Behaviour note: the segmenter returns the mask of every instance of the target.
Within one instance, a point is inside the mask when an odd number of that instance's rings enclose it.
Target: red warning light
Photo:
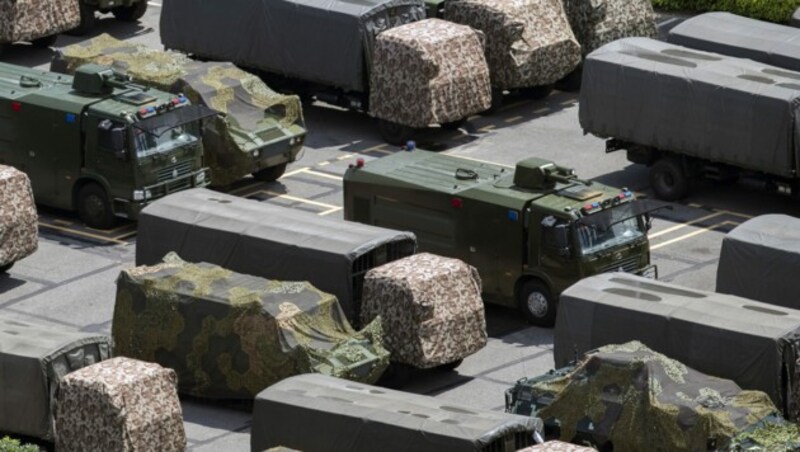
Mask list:
[[[19,102],[14,101],[14,102],[11,103],[11,107],[12,111],[16,112],[20,112],[22,109],[22,104]]]
[[[363,158],[358,158],[356,162],[356,167],[359,168],[363,168],[365,164],[365,162]]]
[[[451,206],[454,208],[461,208],[463,207],[463,203],[462,199],[458,198],[452,198],[451,201]]]

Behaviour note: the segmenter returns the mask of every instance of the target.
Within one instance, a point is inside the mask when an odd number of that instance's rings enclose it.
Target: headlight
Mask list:
[[[199,172],[195,177],[195,181],[198,185],[199,184],[203,183],[206,179],[206,175],[204,171],[203,172]]]
[[[134,190],[133,193],[133,200],[136,201],[143,201],[147,199],[152,198],[152,193],[148,190]]]

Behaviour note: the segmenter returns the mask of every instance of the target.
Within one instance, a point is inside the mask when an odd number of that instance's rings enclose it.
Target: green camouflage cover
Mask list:
[[[410,127],[423,127],[457,121],[488,109],[491,104],[491,91],[489,70],[485,59],[483,34],[468,27],[436,19],[427,19],[392,28],[379,34],[375,43],[369,104],[371,116]]]
[[[460,0],[449,2],[445,9],[445,19],[480,30],[486,35],[486,57],[491,75],[492,86],[501,89],[509,89],[539,86],[553,84],[574,70],[581,63],[581,48],[571,29],[560,0]]]
[[[565,10],[573,31],[582,47],[584,57],[596,49],[615,40],[627,37],[648,37],[655,38],[657,34],[657,26],[655,20],[655,14],[650,0],[563,0]]]
[[[711,444],[714,448],[727,446],[736,435],[778,411],[764,392],[742,390],[732,381],[705,375],[648,348],[636,340],[622,345],[609,345],[586,354],[573,370],[563,377],[541,380],[533,384],[533,395],[552,394],[553,401],[535,414],[548,422],[554,418],[560,423],[561,439],[567,442],[575,438],[579,425],[590,423],[593,437],[610,441],[615,451],[670,450],[707,450]]]
[[[0,0],[0,45],[20,41],[31,41],[36,39],[51,36],[75,28],[80,24],[79,0]]]
[[[384,341],[393,361],[421,368],[428,368],[455,362],[480,350],[486,345],[487,337],[484,308],[481,296],[481,281],[476,269],[459,260],[426,253],[420,253],[380,266],[369,271],[365,277],[362,299],[361,322],[365,324],[380,316],[384,326]]]
[[[9,166],[0,165],[0,268],[9,265],[35,252],[38,247],[38,216],[28,175]]]
[[[294,161],[301,149],[305,133],[299,97],[277,94],[257,77],[229,63],[193,61],[181,53],[160,51],[116,39],[106,34],[94,38],[62,49],[50,65],[53,71],[72,74],[81,65],[91,63],[105,65],[132,76],[136,81],[160,90],[185,94],[193,104],[205,105],[223,113],[207,122],[203,138],[206,165],[210,167],[212,183],[218,186],[227,185],[261,169]]]
[[[320,291],[306,282],[281,282],[232,272],[215,265],[186,263],[171,252],[161,264],[151,267],[143,266],[121,272],[117,282],[117,295],[112,328],[116,354],[158,363],[177,370],[181,393],[208,398],[251,398],[268,386],[284,378],[302,373],[315,372],[367,383],[374,383],[388,366],[389,354],[383,347],[381,322],[378,318],[360,332],[355,332],[347,321],[335,297]]]
[[[800,426],[793,422],[789,422],[779,416],[770,416],[735,437],[728,448],[730,451],[739,452],[796,451],[800,450]]]

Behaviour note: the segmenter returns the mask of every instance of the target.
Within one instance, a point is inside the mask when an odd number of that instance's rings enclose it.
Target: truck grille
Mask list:
[[[411,255],[414,251],[415,247],[413,241],[405,240],[392,242],[373,249],[357,258],[353,263],[351,276],[352,282],[353,307],[357,314],[360,310],[361,300],[364,278],[366,273],[373,268]]]
[[[504,436],[493,441],[481,449],[481,452],[510,452],[525,448],[534,444],[532,433],[528,432],[516,432]]]
[[[639,268],[639,256],[634,256],[628,258],[617,261],[603,268],[600,272],[601,273],[620,271],[621,270],[628,273],[635,273]]]
[[[191,173],[193,164],[192,160],[186,160],[167,167],[163,168],[158,171],[158,183],[168,181],[175,178],[184,176]]]

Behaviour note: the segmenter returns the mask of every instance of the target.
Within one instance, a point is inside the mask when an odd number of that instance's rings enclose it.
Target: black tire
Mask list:
[[[518,303],[520,309],[529,323],[536,326],[549,328],[554,326],[556,317],[556,302],[549,288],[542,282],[538,280],[529,280],[524,283],[520,289]]]
[[[35,47],[45,49],[43,48],[48,48],[55,45],[59,35],[55,34],[48,36],[39,38],[31,41],[31,44]]]
[[[9,270],[14,266],[14,262],[0,266],[0,277],[6,276]]]
[[[398,389],[408,384],[413,370],[410,365],[392,362],[378,381],[378,385],[393,389]]]
[[[491,104],[489,109],[483,113],[490,115],[498,112],[503,105],[504,99],[504,91],[496,88],[492,88],[491,93]]]
[[[285,172],[287,167],[287,163],[283,163],[275,166],[265,168],[253,173],[253,177],[258,180],[262,182],[273,182],[280,178]]]
[[[79,189],[77,201],[79,217],[87,226],[97,229],[109,229],[114,225],[115,219],[110,200],[105,190],[99,185],[95,183],[88,183]]]
[[[405,146],[413,137],[415,132],[414,128],[389,121],[380,119],[378,125],[380,134],[387,143],[397,146]]]
[[[578,92],[581,88],[582,80],[583,66],[581,65],[574,70],[562,79],[556,83],[555,88],[561,91],[568,92]]]
[[[666,157],[657,161],[652,167],[650,171],[650,180],[651,186],[656,196],[661,199],[667,201],[676,201],[683,198],[689,193],[690,187],[690,183],[689,178],[680,161],[674,158]]]
[[[79,1],[80,13],[80,25],[66,33],[72,36],[86,36],[96,25],[97,19],[95,14],[95,10],[92,6],[88,5],[82,0]]]
[[[456,121],[444,123],[440,124],[440,125],[443,129],[450,130],[457,130],[461,128],[466,124],[467,120],[466,118],[462,118],[462,119]]]
[[[135,22],[142,18],[147,10],[148,4],[147,0],[139,0],[138,2],[130,6],[124,7],[126,6],[117,7],[112,10],[112,13],[117,20],[128,22]]]
[[[530,99],[537,100],[541,100],[547,98],[551,94],[554,89],[554,85],[543,85],[540,86],[524,88],[520,90],[522,95]]]
[[[460,366],[463,362],[463,358],[458,360],[438,366],[438,370],[439,369],[443,371],[453,371]]]

